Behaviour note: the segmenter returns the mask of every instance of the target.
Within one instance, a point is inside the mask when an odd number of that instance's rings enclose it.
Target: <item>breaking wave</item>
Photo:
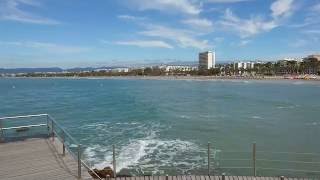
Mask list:
[[[116,150],[116,162],[117,172],[123,169],[133,169],[137,171],[145,173],[145,172],[154,173],[165,171],[167,167],[172,166],[176,167],[179,171],[186,171],[191,170],[196,168],[200,168],[203,163],[205,155],[205,151],[200,149],[200,147],[194,143],[188,141],[184,141],[179,139],[173,140],[162,140],[152,135],[145,138],[133,140],[129,141],[128,143],[120,147],[119,146],[120,150]],[[95,145],[85,149],[84,154],[91,165],[93,167],[101,169],[107,166],[112,166],[112,151],[110,147],[107,148],[100,145]]]

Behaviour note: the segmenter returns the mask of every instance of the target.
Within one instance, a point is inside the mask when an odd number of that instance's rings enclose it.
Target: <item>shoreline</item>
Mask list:
[[[215,81],[219,80],[226,81],[281,81],[294,82],[298,81],[309,82],[320,82],[320,76],[316,76],[316,78],[308,79],[297,78],[293,78],[289,79],[282,76],[266,76],[262,77],[262,76],[252,77],[248,77],[226,76],[97,76],[77,77],[79,76],[73,77],[64,76],[62,77],[0,77],[0,79],[119,79],[140,80],[185,80],[206,81]]]

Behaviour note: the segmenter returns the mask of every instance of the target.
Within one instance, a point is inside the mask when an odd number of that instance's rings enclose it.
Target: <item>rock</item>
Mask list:
[[[104,169],[100,170],[95,168],[95,169],[92,170],[101,178],[106,178],[108,175],[111,179],[112,178],[114,177],[114,173],[112,169],[109,167],[105,167]],[[91,171],[88,171],[89,174],[95,179],[99,178]]]
[[[117,177],[131,177],[132,176],[131,173],[132,170],[126,168],[122,168],[117,174]]]

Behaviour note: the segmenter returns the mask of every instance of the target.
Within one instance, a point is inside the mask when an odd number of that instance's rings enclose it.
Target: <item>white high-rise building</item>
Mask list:
[[[206,52],[199,53],[199,70],[205,70],[213,68],[215,68],[215,52],[210,51],[206,51]]]

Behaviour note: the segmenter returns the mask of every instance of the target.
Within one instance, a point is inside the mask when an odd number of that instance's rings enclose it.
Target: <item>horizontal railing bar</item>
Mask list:
[[[81,164],[88,170],[92,172],[97,178],[98,176],[98,179],[102,180],[102,178],[97,174],[96,173],[93,169],[92,169],[82,160],[81,159]]]
[[[270,170],[285,171],[300,172],[315,173],[320,173],[320,171],[305,170],[290,169],[286,169],[274,168],[267,168],[257,167],[257,169],[264,170]]]
[[[245,151],[221,151],[219,152],[217,153],[251,153],[253,152]]]
[[[271,152],[265,151],[257,151],[257,153],[262,153],[277,154],[294,154],[298,155],[296,154],[300,155],[298,154],[303,155],[315,155],[320,156],[320,154],[318,153],[308,153],[294,152],[275,152],[269,151]]]
[[[77,156],[73,153],[71,148],[69,146],[65,146],[65,147],[73,158],[76,159],[77,159]],[[63,141],[62,137],[58,135],[57,131],[53,130],[56,136],[61,142],[61,143],[66,145],[66,143],[63,143]],[[71,143],[76,145],[78,144],[75,143]]]
[[[35,115],[28,115],[16,116],[2,117],[1,116],[0,120],[15,119],[23,118],[36,117],[46,116],[49,114],[37,114]]]
[[[252,159],[214,159],[217,161],[252,161]]]
[[[254,167],[218,167],[220,166],[216,167],[216,169],[251,169]]]
[[[280,160],[276,160],[262,159],[257,159],[257,161],[273,162],[279,162],[294,163],[309,164],[320,164],[320,162],[314,162],[300,161],[292,161]]]
[[[35,124],[37,125],[32,125],[20,126],[12,127],[4,128],[0,128],[0,130],[9,130],[16,129],[27,128],[36,127],[47,126],[47,124]]]
[[[54,118],[49,115],[47,115],[49,119],[55,123],[55,125],[59,127],[65,134],[66,135],[75,143],[73,144],[79,144],[77,140],[74,139],[63,127],[58,123],[57,122]]]

